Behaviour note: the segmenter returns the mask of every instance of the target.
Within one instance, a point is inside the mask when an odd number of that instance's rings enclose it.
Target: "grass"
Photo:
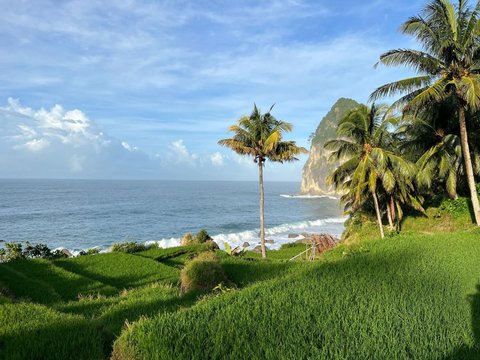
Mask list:
[[[68,259],[63,259],[54,261],[55,265],[69,271],[98,281],[118,289],[126,289],[140,286],[155,282],[160,282],[168,284],[178,282],[178,270],[172,268],[154,260],[132,254],[120,253],[115,253],[100,254],[93,256],[85,256]]]
[[[99,328],[94,324],[79,316],[63,314],[42,305],[27,303],[17,303],[15,304],[4,304],[0,306],[0,359],[14,360],[19,359],[82,359],[89,360],[102,359],[104,355],[102,343],[98,341],[101,334]]]
[[[114,343],[113,359],[241,358],[264,359],[286,358],[351,359],[368,357],[374,359],[400,358],[425,359],[477,359],[480,349],[480,231],[472,230],[439,235],[418,234],[409,229],[404,235],[375,240],[349,241],[324,254],[321,262],[287,261],[305,249],[305,245],[299,244],[268,252],[268,260],[259,260],[259,254],[248,252],[243,258],[231,257],[221,251],[217,253],[230,288],[207,296],[194,292],[182,296],[178,288],[180,270],[187,260],[208,249],[204,244],[167,249],[153,249],[133,254],[115,253],[49,261],[45,260],[18,261],[0,265],[0,359],[35,359],[54,358],[105,359],[111,356]],[[454,216],[455,227],[462,221],[462,214]]]
[[[306,245],[299,243],[297,244],[294,243],[285,245],[280,249],[278,250],[267,250],[267,258],[271,260],[288,260],[306,250]],[[261,259],[261,253],[251,251],[247,251],[245,257],[248,258]]]
[[[187,261],[198,255],[200,253],[207,250],[211,249],[211,245],[207,244],[194,244],[192,245],[175,247],[164,249],[153,248],[142,252],[137,253],[136,255],[153,259],[167,265],[179,268],[183,267],[186,261]]]
[[[0,264],[0,355],[0,359],[56,358],[61,359],[73,358],[94,359],[109,357],[113,341],[120,333],[126,323],[135,321],[144,316],[149,316],[191,305],[195,301],[197,294],[181,296],[176,284],[179,279],[179,270],[149,258],[122,253],[111,253],[50,261],[46,260],[23,260]]]
[[[71,300],[77,298],[78,294],[99,293],[107,295],[114,294],[117,290],[113,287],[101,282],[77,273],[69,271],[57,266],[56,263],[46,260],[38,259],[36,260],[21,260],[3,264],[0,264],[0,282],[12,293],[21,298],[27,298],[39,303],[52,303],[64,300]]]
[[[161,315],[148,319],[142,319],[124,331],[115,344],[114,359],[164,359],[187,358],[206,359],[235,358],[270,359],[282,358],[355,359],[368,357],[374,359],[438,359],[477,358],[480,351],[480,240],[480,231],[429,236],[417,235],[398,236],[381,241],[368,241],[351,251],[344,245],[329,254],[323,262],[299,263],[284,276],[250,286],[243,290],[229,293],[206,300],[185,311]]]

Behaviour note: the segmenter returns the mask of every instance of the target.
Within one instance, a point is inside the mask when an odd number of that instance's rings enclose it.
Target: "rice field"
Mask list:
[[[249,358],[254,359],[405,359],[479,359],[480,350],[480,232],[476,230],[438,235],[413,234],[340,246],[324,255],[322,260],[313,262],[287,260],[304,249],[304,245],[291,246],[270,254],[268,261],[257,260],[252,252],[240,258],[218,252],[228,282],[228,288],[206,296],[196,293],[181,295],[178,288],[179,270],[186,261],[207,248],[195,246],[169,249],[153,249],[134,254],[113,253],[50,261],[44,260],[18,261],[0,265],[0,359],[191,359]]]
[[[299,264],[285,276],[252,285],[242,290],[221,295],[200,303],[185,311],[160,315],[139,321],[124,331],[114,346],[114,359],[220,359],[224,358],[245,359],[364,359],[479,359],[480,348],[480,231],[429,236],[410,235],[363,243],[362,248],[352,252],[342,246],[331,253],[326,261]]]

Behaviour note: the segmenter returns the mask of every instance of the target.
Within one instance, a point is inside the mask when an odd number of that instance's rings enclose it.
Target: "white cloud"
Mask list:
[[[134,146],[132,146],[128,143],[124,141],[122,142],[121,143],[122,147],[128,151],[133,152],[133,151],[137,151],[138,149],[138,147]]]
[[[233,159],[237,164],[243,166],[243,167],[252,168],[256,165],[255,164],[252,157],[246,156],[241,156],[237,154],[234,154]]]
[[[224,159],[223,155],[219,152],[216,152],[210,156],[210,159],[213,166],[215,166],[219,167],[224,165]]]
[[[49,141],[45,139],[35,139],[28,141],[25,143],[14,146],[15,149],[20,149],[24,148],[28,150],[33,152],[37,152],[42,150],[50,145]]]
[[[180,163],[188,163],[194,166],[197,159],[198,161],[198,155],[190,153],[185,144],[184,143],[183,139],[181,139],[172,142],[169,147],[170,151],[169,157],[173,162]]]

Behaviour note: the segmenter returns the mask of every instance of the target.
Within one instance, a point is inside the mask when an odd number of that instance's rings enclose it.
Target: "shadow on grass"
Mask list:
[[[471,360],[476,360],[480,359],[480,284],[477,284],[476,289],[476,293],[470,296],[469,299],[471,307],[471,318],[472,328],[474,339],[474,343],[472,347],[465,346],[459,347],[452,353],[443,360],[456,360],[460,359]]]
[[[281,277],[286,274],[296,264],[291,262],[273,262],[258,260],[244,260],[237,259],[233,260],[225,260],[222,262],[222,266],[228,279],[240,287],[244,287],[253,283],[257,282]]]
[[[137,264],[128,264],[126,265],[120,261],[108,264],[106,270],[102,269],[101,264],[94,271],[89,269],[84,264],[76,263],[72,261],[56,261],[55,265],[71,272],[100,282],[106,285],[119,289],[127,289],[146,285],[153,282],[172,283],[176,283],[178,280],[175,270],[165,266],[165,269],[156,269],[156,268],[139,271],[133,266]],[[107,275],[104,273],[115,268],[115,273]],[[136,273],[128,273],[130,270],[138,272]],[[165,274],[160,273],[162,270],[166,270]],[[93,255],[98,257],[99,255]]]

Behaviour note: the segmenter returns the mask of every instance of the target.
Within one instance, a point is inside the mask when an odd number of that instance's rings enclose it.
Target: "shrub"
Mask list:
[[[182,237],[181,241],[181,245],[184,246],[186,246],[191,245],[195,243],[193,235],[191,233],[187,233]]]
[[[26,246],[23,252],[24,256],[24,257],[33,258],[43,258],[47,259],[52,257],[52,252],[48,246],[44,244],[38,244],[34,245],[30,244],[27,240],[26,245]]]
[[[203,229],[199,231],[195,237],[197,243],[205,243],[205,242],[213,240],[208,233],[207,230]]]
[[[23,250],[22,244],[20,243],[11,242],[9,243],[5,243],[5,248],[1,249],[0,250],[0,262],[6,262],[14,260],[24,259],[25,257]]]
[[[100,250],[99,248],[91,248],[89,249],[80,251],[79,254],[81,256],[92,255],[97,254],[101,251]]]
[[[186,246],[194,244],[202,244],[213,240],[206,230],[202,229],[194,236],[193,237],[192,233],[187,233],[183,236],[181,240],[181,244],[182,246]]]
[[[194,259],[188,262],[181,272],[181,291],[184,293],[194,290],[207,291],[211,290],[221,283],[227,281],[225,274],[217,256],[212,252],[204,252]]]
[[[458,217],[464,214],[468,214],[469,212],[469,199],[460,197],[459,198],[454,200],[452,199],[447,199],[443,200],[439,208],[442,212],[450,213],[453,217]]]
[[[111,248],[111,252],[115,252],[134,253],[147,250],[147,248],[144,244],[140,244],[136,242],[132,242],[114,243]]]

